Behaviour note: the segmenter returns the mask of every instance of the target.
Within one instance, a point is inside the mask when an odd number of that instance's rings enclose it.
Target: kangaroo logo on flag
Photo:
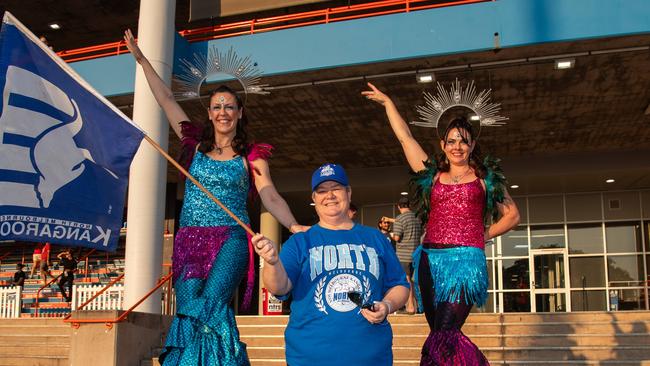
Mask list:
[[[144,135],[142,131],[91,87],[9,13],[5,13],[0,34],[0,88],[2,95],[0,114],[0,240],[46,241],[72,246],[85,246],[105,250],[114,250],[117,245],[122,219],[128,174],[131,161]]]

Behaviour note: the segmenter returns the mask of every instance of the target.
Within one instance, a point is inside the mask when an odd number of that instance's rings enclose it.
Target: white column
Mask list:
[[[260,216],[260,233],[279,245],[281,245],[282,233],[282,227],[275,217],[262,206],[262,212]],[[260,257],[259,262],[259,269],[260,279],[258,289],[259,298],[258,305],[258,314],[263,315],[263,295],[262,288],[264,287],[261,279],[261,275],[264,264],[264,262]]]
[[[131,166],[129,181],[125,275],[125,290],[124,309],[128,308],[141,299],[147,292],[153,288],[161,275],[162,259],[163,224],[164,218],[166,190],[166,160],[144,140]],[[140,5],[138,29],[138,44],[153,66],[166,83],[170,83],[173,60],[175,0],[141,0]],[[141,68],[137,66],[135,82],[133,120],[144,129],[151,138],[167,150],[168,143],[168,122],[151,93]],[[135,311],[151,313],[161,313],[160,294],[156,293],[139,306]]]

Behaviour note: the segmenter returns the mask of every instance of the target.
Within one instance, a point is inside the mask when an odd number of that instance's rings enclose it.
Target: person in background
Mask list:
[[[16,266],[17,271],[14,273],[13,278],[11,284],[14,286],[24,287],[24,283],[26,279],[26,274],[23,270],[24,264],[20,263],[17,263]]]
[[[413,315],[416,311],[416,303],[412,278],[413,274],[413,265],[412,260],[414,251],[420,244],[420,239],[422,235],[422,226],[420,221],[415,214],[410,208],[410,202],[408,197],[402,197],[398,200],[397,207],[400,213],[395,219],[393,223],[391,235],[392,239],[396,242],[396,247],[397,255],[406,274],[410,287],[409,299],[406,304],[406,312]]]
[[[49,270],[49,265],[51,245],[49,242],[46,242],[42,249],[41,256],[40,269],[40,273],[43,280],[43,284],[47,284],[47,277],[54,278]]]
[[[39,242],[34,249],[32,257],[32,266],[30,272],[30,278],[34,278],[35,274],[40,269],[40,265],[42,258],[42,250],[43,246]]]
[[[396,244],[392,237],[390,233],[391,229],[391,221],[390,221],[385,217],[383,217],[379,219],[377,226],[381,233],[391,242],[391,246],[392,246],[395,251],[396,249]]]
[[[74,274],[77,268],[77,262],[75,258],[74,258],[70,249],[67,249],[57,255],[57,257],[59,260],[59,264],[62,268],[63,272],[58,282],[58,286],[66,302],[72,302],[72,289],[74,281]]]

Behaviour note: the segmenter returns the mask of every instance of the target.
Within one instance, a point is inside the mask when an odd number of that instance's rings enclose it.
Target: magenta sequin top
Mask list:
[[[424,243],[450,244],[475,247],[484,249],[484,232],[483,217],[485,205],[485,193],[479,178],[471,182],[453,185],[441,184],[438,177],[435,181],[431,194],[431,206],[424,239]]]

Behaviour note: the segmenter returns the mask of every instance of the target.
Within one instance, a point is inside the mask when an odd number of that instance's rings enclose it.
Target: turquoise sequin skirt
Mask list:
[[[422,301],[418,282],[420,257],[423,251],[427,254],[429,265],[435,291],[435,303],[447,302],[456,303],[462,298],[469,304],[474,304],[479,307],[485,303],[488,293],[488,281],[486,259],[483,250],[473,247],[457,247],[438,249],[425,249],[420,244],[413,254],[415,291],[420,311],[422,311]]]

